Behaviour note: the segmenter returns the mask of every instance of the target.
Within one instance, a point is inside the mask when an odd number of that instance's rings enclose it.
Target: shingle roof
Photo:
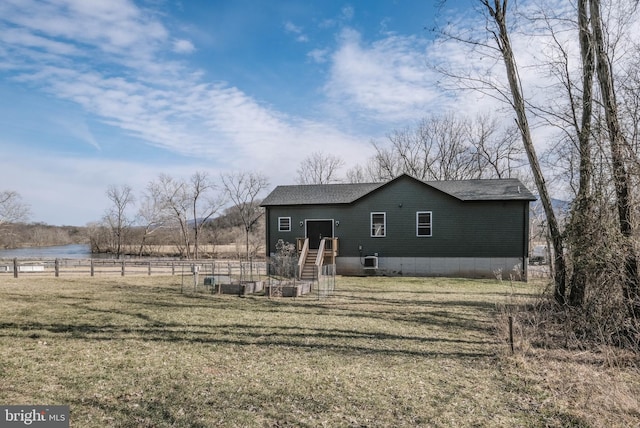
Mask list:
[[[277,186],[262,202],[261,206],[299,205],[349,204],[380,188],[385,186],[391,182],[404,177],[418,181],[458,199],[464,201],[499,200],[527,200],[532,201],[536,199],[534,195],[517,179],[503,179],[440,181],[421,181],[407,175],[402,175],[386,183],[321,184],[317,185],[289,185]]]
[[[286,205],[306,205],[329,204],[347,204],[353,202],[387,183],[355,183],[353,184],[332,184],[310,185],[286,185],[276,187],[262,202],[261,206]]]
[[[495,200],[536,200],[536,197],[517,179],[480,179],[476,180],[440,181],[430,181],[425,183],[452,196],[464,201]]]

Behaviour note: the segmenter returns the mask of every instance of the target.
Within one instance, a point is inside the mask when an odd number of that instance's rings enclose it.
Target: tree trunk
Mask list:
[[[245,228],[245,237],[246,253],[247,261],[251,260],[250,259],[249,244],[249,239],[250,227],[246,227],[248,228]]]
[[[513,53],[506,23],[506,14],[507,0],[494,0],[495,9],[491,7],[488,0],[483,0],[482,3],[486,6],[498,29],[498,33],[494,35],[504,61],[511,93],[513,100],[513,105],[517,118],[516,122],[521,134],[524,145],[548,223],[554,250],[555,269],[554,276],[555,283],[554,296],[556,301],[560,304],[565,304],[566,272],[562,238],[552,204],[533,143],[531,134],[526,114],[526,110],[517,67]]]
[[[580,126],[577,130],[579,143],[580,168],[579,173],[579,190],[572,208],[570,228],[571,232],[570,236],[572,251],[573,268],[569,298],[569,303],[574,306],[580,306],[583,302],[588,280],[590,267],[593,261],[591,249],[593,245],[592,236],[595,226],[593,216],[594,212],[593,207],[594,202],[591,196],[592,165],[591,156],[591,128],[593,93],[593,82],[595,67],[593,39],[589,27],[589,15],[588,0],[578,0],[578,9],[579,39],[581,53],[583,86],[582,97],[582,114]]]
[[[613,83],[613,77],[608,56],[605,50],[604,38],[600,13],[600,0],[590,0],[590,14],[597,60],[597,73],[610,140],[614,183],[616,192],[619,226],[623,241],[625,276],[623,287],[625,297],[629,303],[632,316],[640,317],[640,300],[637,256],[632,242],[633,232],[633,218],[631,194],[631,179],[625,164],[624,149],[626,142],[619,121],[616,100]]]

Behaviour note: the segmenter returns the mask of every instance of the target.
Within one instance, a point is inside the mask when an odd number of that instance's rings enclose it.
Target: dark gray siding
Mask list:
[[[269,253],[275,251],[275,245],[279,238],[294,243],[296,238],[304,236],[304,228],[299,225],[306,219],[332,219],[340,224],[334,228],[334,233],[339,239],[339,256],[362,256],[376,253],[382,257],[522,257],[526,251],[528,201],[486,201],[464,202],[415,180],[397,180],[351,204],[328,206],[268,206]],[[416,237],[416,211],[432,211],[432,237]],[[386,237],[370,237],[370,212],[386,212]],[[278,218],[282,217],[292,217],[292,232],[278,232]]]

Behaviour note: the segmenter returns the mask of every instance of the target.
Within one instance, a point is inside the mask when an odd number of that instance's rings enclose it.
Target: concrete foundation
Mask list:
[[[365,269],[362,258],[356,257],[337,257],[336,262],[337,275],[378,275],[401,276],[430,276],[478,278],[501,278],[507,280],[511,277],[515,280],[526,280],[526,260],[517,257],[467,258],[462,257],[457,258],[401,257],[378,257],[378,269]]]

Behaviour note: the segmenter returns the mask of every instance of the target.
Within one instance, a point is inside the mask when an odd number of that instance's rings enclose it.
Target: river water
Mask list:
[[[90,245],[86,244],[72,244],[70,245],[43,247],[33,247],[13,249],[0,250],[0,259],[11,259],[15,258],[22,259],[50,259],[61,258],[82,259],[91,258],[92,256],[90,249]]]

